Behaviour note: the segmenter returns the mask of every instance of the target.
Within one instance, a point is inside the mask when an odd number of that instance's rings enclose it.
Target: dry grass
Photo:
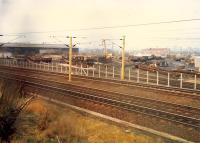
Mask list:
[[[37,115],[39,119],[38,122],[38,129],[35,136],[30,139],[30,138],[25,141],[20,140],[20,142],[41,143],[52,143],[57,142],[56,137],[57,136],[61,139],[62,143],[162,143],[162,142],[147,136],[141,134],[137,134],[133,132],[128,133],[123,129],[114,125],[111,125],[100,120],[85,116],[73,111],[60,106],[55,105],[46,102],[42,100],[37,100],[29,106],[27,110]],[[15,143],[19,143],[16,140]]]

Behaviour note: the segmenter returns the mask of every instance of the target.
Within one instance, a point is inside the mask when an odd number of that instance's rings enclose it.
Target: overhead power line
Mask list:
[[[193,19],[184,19],[178,20],[164,21],[158,22],[142,23],[138,24],[122,25],[111,26],[95,27],[86,28],[74,29],[68,29],[47,31],[43,31],[29,32],[13,33],[7,33],[10,34],[38,34],[47,33],[60,32],[75,31],[80,31],[95,30],[111,29],[125,28],[132,27],[147,26],[156,25],[167,24],[178,23],[187,22],[200,21],[200,18],[195,18]]]

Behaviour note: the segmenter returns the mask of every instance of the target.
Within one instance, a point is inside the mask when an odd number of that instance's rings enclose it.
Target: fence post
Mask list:
[[[137,71],[137,81],[139,84],[139,68]]]
[[[113,79],[115,76],[115,67],[113,65]]]
[[[83,68],[81,63],[81,76],[82,74],[82,68]]]
[[[106,67],[106,72],[105,76],[107,79],[107,64]]]
[[[99,66],[99,79],[100,77],[100,64]]]
[[[76,65],[75,72],[77,76],[78,74],[78,65],[76,63]]]
[[[56,72],[59,72],[59,67],[57,62],[56,65]]]
[[[170,85],[170,73],[168,71],[168,88]]]
[[[147,73],[147,81],[146,81],[148,85],[149,81],[149,71],[147,71],[146,75]]]
[[[156,74],[157,72],[156,76],[157,74],[157,85],[159,85],[159,72],[157,70]]]
[[[95,68],[93,64],[93,78],[95,73],[94,72],[94,68]]]
[[[61,63],[61,74],[63,71],[63,67]]]
[[[87,64],[87,77],[89,74],[89,68],[88,70],[89,66]]]
[[[131,71],[129,67],[129,80],[131,80]]]
[[[26,62],[22,61],[22,68],[25,68],[25,63]]]
[[[183,81],[182,77],[183,79],[182,74],[181,72],[180,79],[180,88],[182,88],[182,79]]]
[[[197,82],[196,84],[197,78],[196,74],[195,73],[194,82],[194,88],[196,91],[197,87]]]

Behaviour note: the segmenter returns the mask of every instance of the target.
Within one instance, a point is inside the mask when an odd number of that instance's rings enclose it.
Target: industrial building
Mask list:
[[[60,54],[64,55],[68,54],[69,49],[68,45],[60,44],[39,44],[21,43],[7,43],[3,44],[0,44],[1,46],[0,53],[1,56],[5,56],[4,52],[5,53],[8,53],[5,55],[27,55],[44,54]],[[75,47],[74,46],[72,50],[73,54],[78,54],[79,52],[79,48]]]

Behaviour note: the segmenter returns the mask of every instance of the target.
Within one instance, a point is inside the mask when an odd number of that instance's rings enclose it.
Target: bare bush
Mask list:
[[[33,117],[25,112],[25,108],[30,104],[33,99],[33,97],[26,97],[26,96],[23,89],[24,87],[22,83],[10,81],[2,81],[0,85],[0,141],[3,142],[10,143],[12,138],[15,137],[25,135],[30,132],[30,125],[32,126],[34,123]]]

